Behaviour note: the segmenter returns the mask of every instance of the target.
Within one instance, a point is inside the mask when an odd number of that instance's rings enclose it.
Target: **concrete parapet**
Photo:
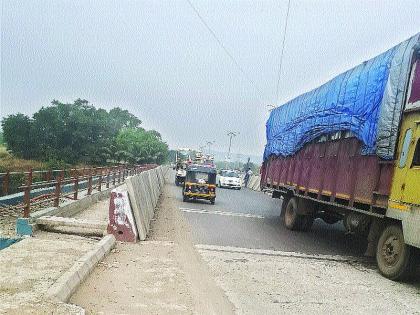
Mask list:
[[[141,173],[126,179],[126,183],[131,206],[135,220],[138,234],[140,240],[145,240],[148,233],[151,221],[154,215],[154,210],[156,206],[164,184],[163,172],[165,167],[161,166]]]

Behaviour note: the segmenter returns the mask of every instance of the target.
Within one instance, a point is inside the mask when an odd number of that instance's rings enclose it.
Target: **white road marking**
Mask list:
[[[307,259],[322,260],[342,262],[358,263],[365,262],[371,262],[364,257],[345,256],[337,255],[308,254],[293,252],[280,251],[276,250],[254,249],[237,247],[227,246],[210,245],[202,244],[198,244],[194,246],[199,250],[208,251],[223,252],[245,254],[249,254],[269,256],[289,257]]]
[[[227,216],[242,217],[251,218],[255,218],[264,219],[264,216],[257,215],[246,213],[227,212],[214,210],[197,209],[185,208],[179,208],[181,211],[186,212],[193,213],[206,214],[210,214]]]

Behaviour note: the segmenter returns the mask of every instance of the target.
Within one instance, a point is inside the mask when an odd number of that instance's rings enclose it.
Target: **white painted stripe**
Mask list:
[[[264,219],[264,216],[257,215],[246,213],[227,212],[214,210],[197,209],[185,208],[180,208],[181,211],[185,212],[203,214],[210,214],[226,216],[242,217],[251,218],[255,218]]]
[[[306,254],[302,253],[281,251],[274,250],[256,249],[245,248],[228,246],[223,246],[200,244],[194,245],[198,250],[205,251],[225,252],[230,253],[250,254],[255,255],[273,256],[286,257],[307,259],[322,260],[334,261],[341,262],[370,262],[370,260],[364,257],[345,256],[337,255]]]

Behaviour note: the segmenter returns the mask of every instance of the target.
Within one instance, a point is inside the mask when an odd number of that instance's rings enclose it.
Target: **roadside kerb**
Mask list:
[[[71,296],[76,290],[78,287],[87,277],[99,262],[108,254],[115,244],[115,237],[112,235],[107,235],[100,240],[96,245],[96,248],[90,251],[83,256],[52,285],[46,293],[47,297],[54,301],[67,302]]]

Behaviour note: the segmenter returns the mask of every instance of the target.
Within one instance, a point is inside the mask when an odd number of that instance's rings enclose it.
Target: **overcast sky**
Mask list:
[[[323,83],[338,74],[378,54],[420,31],[420,0],[358,1],[291,0],[291,4],[278,103],[275,99],[278,70],[287,1],[212,1],[190,0],[246,74],[242,73],[204,26],[186,0],[162,1],[103,1],[58,1],[2,0],[1,28],[1,101],[0,118],[19,111],[31,115],[41,107],[48,105],[54,99],[70,102],[77,98],[87,99],[96,106],[108,109],[117,106],[127,109],[142,119],[144,127],[158,130],[171,147],[184,146],[197,147],[209,140],[215,140],[214,150],[226,151],[228,143],[227,130],[239,131],[240,135],[233,140],[233,151],[261,156],[265,142],[265,122],[268,116],[267,104],[280,104]]]

